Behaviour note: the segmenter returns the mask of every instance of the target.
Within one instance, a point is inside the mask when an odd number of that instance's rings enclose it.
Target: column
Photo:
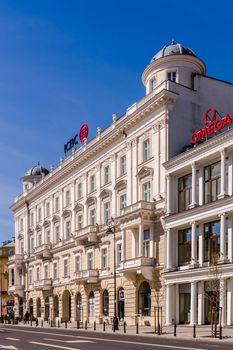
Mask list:
[[[199,261],[199,265],[202,266],[203,264],[204,259],[203,255],[204,241],[204,235],[203,224],[199,224],[199,255],[198,259]]]
[[[203,168],[199,168],[199,180],[198,178],[199,184],[199,205],[203,205],[204,191],[204,182],[203,175],[204,177],[203,172]]]
[[[192,239],[191,246],[191,264],[194,265],[197,263],[197,245],[196,228],[196,222],[193,222],[192,225],[192,234],[191,241]]]
[[[233,279],[231,278],[227,280],[227,325],[232,325],[233,316],[232,313],[232,308],[233,304],[232,301],[233,283]]]
[[[233,217],[231,214],[228,218],[228,249],[227,256],[229,261],[232,262],[233,262]]]
[[[170,250],[171,244],[171,229],[167,229],[166,232],[166,267],[168,270],[171,266],[171,248]]]
[[[124,228],[122,231],[122,260],[125,261],[126,259],[126,231]]]
[[[87,205],[85,203],[87,199],[87,174],[88,173],[84,174],[83,187],[84,206],[83,213],[83,227],[86,227],[88,224],[88,214]]]
[[[220,247],[220,260],[225,260],[226,258],[226,231],[225,218],[226,214],[224,213],[220,215]]]
[[[220,278],[220,307],[222,307],[222,325],[226,325],[226,280],[224,278]]]
[[[74,180],[71,186],[70,185],[71,201],[71,207],[72,205],[71,213],[72,217],[71,218],[71,233],[72,233],[74,237],[75,235],[75,221],[76,217],[74,209],[75,201],[75,183]]]
[[[166,287],[166,297],[165,314],[165,324],[166,326],[171,325],[172,322],[171,317],[171,306],[174,305],[173,301],[171,300],[172,296],[172,289],[171,291],[172,286],[171,284],[167,284]]]
[[[226,194],[225,189],[225,149],[224,149],[222,150],[221,151],[221,191],[219,197],[221,198],[225,197]]]
[[[191,164],[192,170],[192,198],[190,207],[193,208],[197,205],[196,200],[196,164],[195,162]]]
[[[126,162],[127,180],[127,206],[132,204],[132,185],[132,142],[128,142],[126,146],[127,146]]]
[[[229,155],[229,159],[228,172],[228,193],[226,193],[230,196],[232,196],[233,194],[233,162],[232,155]]]
[[[197,324],[196,323],[196,317],[197,301],[197,285],[196,281],[192,281],[194,282],[191,282],[191,325]]]
[[[135,232],[132,228],[131,232],[132,242],[132,259],[136,257],[136,252],[137,254],[136,249],[136,241]]]
[[[116,190],[114,189],[116,184],[116,156],[115,153],[111,159],[111,173],[110,171],[111,176],[111,180],[112,184],[111,183],[112,196],[111,211],[111,215],[112,217],[116,217],[117,215],[116,197]]]
[[[135,138],[132,142],[132,178],[133,190],[132,197],[133,203],[136,203],[138,200],[138,184],[137,171],[138,159],[138,155],[137,138]]]
[[[138,235],[139,245],[139,250],[138,255],[139,257],[143,256],[143,228],[144,230],[143,225],[142,223],[140,224],[139,225],[139,231]]]
[[[102,173],[101,175],[102,169],[101,165],[99,165],[97,166],[96,177],[96,194],[97,198],[96,207],[96,222],[99,224],[101,224],[101,200],[100,196],[101,190],[101,179]]]
[[[204,282],[202,281],[201,280],[198,284],[198,321],[198,325],[200,325],[204,324]]]
[[[166,209],[166,213],[168,216],[171,212],[171,195],[170,197],[171,187],[170,185],[171,181],[171,176],[169,173],[166,177],[166,193],[167,197],[166,206],[167,207]]]

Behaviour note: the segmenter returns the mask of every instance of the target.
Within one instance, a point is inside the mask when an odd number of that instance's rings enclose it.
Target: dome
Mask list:
[[[40,164],[39,162],[36,166],[34,166],[27,171],[25,175],[28,176],[43,176],[41,175],[47,176],[45,175],[49,174],[49,171],[45,168],[43,168]]]
[[[173,40],[171,44],[169,45],[164,46],[151,60],[151,63],[156,60],[163,57],[174,55],[187,55],[196,57],[195,53],[189,48],[185,47],[182,45],[178,43],[177,43]]]

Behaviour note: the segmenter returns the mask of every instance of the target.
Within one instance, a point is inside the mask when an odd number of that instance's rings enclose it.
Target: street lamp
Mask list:
[[[113,255],[114,263],[114,300],[114,309],[113,326],[113,331],[118,330],[118,321],[116,307],[116,301],[117,303],[116,296],[116,243],[115,245],[116,240],[115,238],[116,228],[114,224],[114,219],[112,218],[111,217],[112,225],[109,225],[107,230],[106,233],[107,234],[113,234],[114,250],[114,257]]]

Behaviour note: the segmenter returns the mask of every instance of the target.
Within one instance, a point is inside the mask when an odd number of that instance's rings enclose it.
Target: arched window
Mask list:
[[[33,315],[33,301],[32,297],[29,301],[29,314],[32,315]]]
[[[95,315],[95,299],[93,291],[91,291],[89,295],[88,305],[89,317],[94,317]]]
[[[54,300],[54,317],[59,317],[59,300],[57,295],[55,295]]]
[[[45,320],[49,320],[50,314],[50,310],[49,297],[46,297],[45,302]]]
[[[138,313],[142,315],[143,316],[150,316],[151,314],[151,290],[150,286],[147,282],[143,282],[140,286],[139,288],[138,295]]]
[[[36,311],[37,317],[41,317],[41,299],[39,298],[37,298],[36,309]]]
[[[82,297],[80,293],[77,293],[76,298],[76,318],[77,320],[82,322],[83,320],[83,312]]]
[[[108,316],[109,314],[109,295],[107,290],[104,290],[102,297],[102,303],[103,307],[102,311],[103,315]]]
[[[22,318],[23,316],[23,298],[20,297],[19,300],[19,317]]]

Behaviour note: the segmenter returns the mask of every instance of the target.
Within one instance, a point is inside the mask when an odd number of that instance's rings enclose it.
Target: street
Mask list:
[[[44,330],[33,328],[30,329],[26,327],[0,325],[0,349],[17,350],[43,350],[52,349],[81,350],[103,350],[107,349],[116,350],[130,350],[128,349],[141,350],[147,349],[168,350],[176,349],[185,350],[232,349],[232,344],[224,341],[214,342],[198,340],[165,339],[161,337],[155,336],[125,335],[104,333],[95,333],[83,330],[71,331],[72,330],[44,329]]]

